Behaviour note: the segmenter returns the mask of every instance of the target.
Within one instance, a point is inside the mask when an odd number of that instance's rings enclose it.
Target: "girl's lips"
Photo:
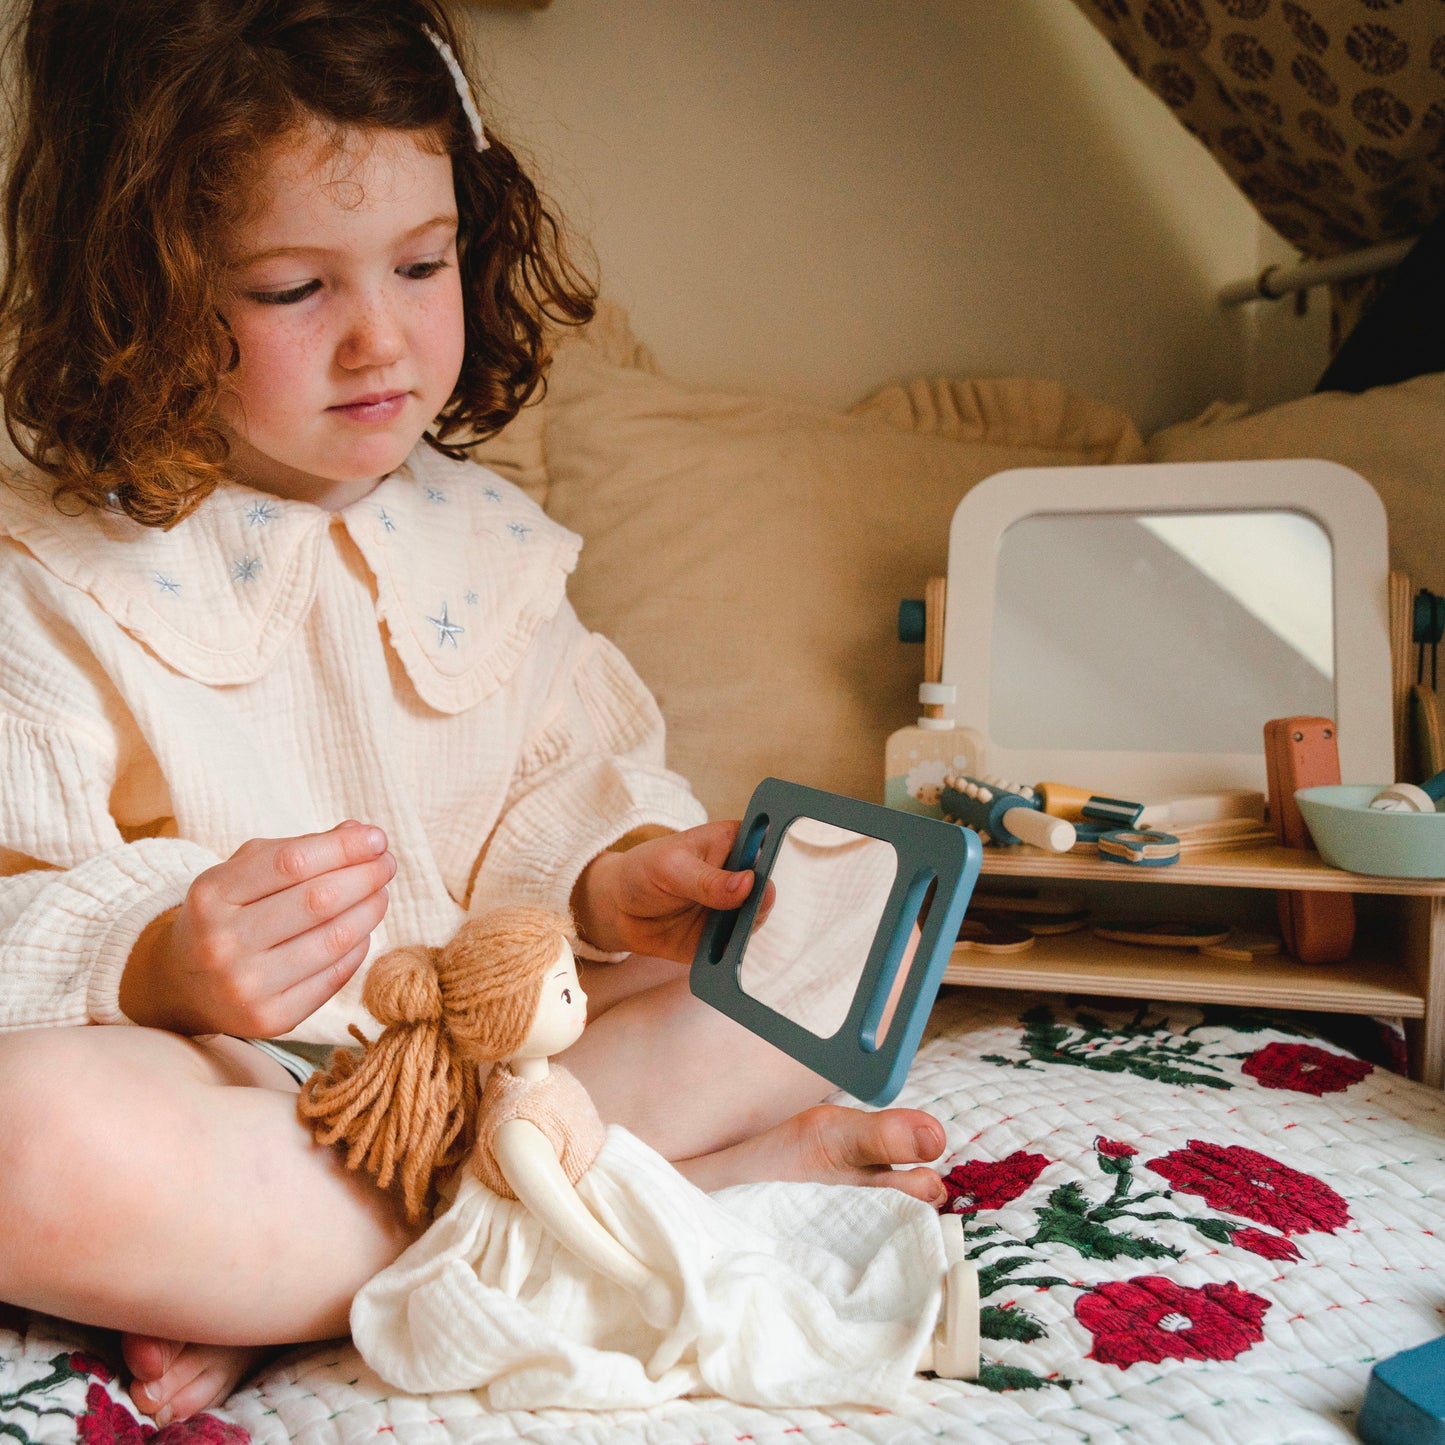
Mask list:
[[[384,423],[395,419],[401,412],[406,404],[408,393],[399,392],[360,400],[352,403],[339,405],[328,408],[332,412],[361,423]]]

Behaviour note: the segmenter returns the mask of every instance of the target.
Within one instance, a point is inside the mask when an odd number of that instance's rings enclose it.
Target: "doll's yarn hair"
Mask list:
[[[467,921],[444,947],[407,946],[388,952],[374,963],[363,988],[363,1003],[384,1029],[375,1041],[350,1028],[363,1048],[336,1050],[327,1067],[307,1080],[298,1102],[298,1113],[321,1145],[345,1144],[348,1169],[365,1168],[383,1189],[399,1185],[409,1221],[420,1221],[434,1202],[436,1175],[463,1160],[473,1144],[481,1068],[514,1055],[529,1031],[545,975],[569,937],[567,917],[531,907],[498,909]]]

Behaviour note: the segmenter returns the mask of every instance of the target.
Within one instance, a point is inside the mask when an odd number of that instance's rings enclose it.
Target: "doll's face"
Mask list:
[[[581,1036],[586,1022],[586,996],[579,984],[575,958],[569,946],[563,941],[556,962],[546,970],[530,1030],[513,1057],[522,1058],[547,1058],[561,1053]]]

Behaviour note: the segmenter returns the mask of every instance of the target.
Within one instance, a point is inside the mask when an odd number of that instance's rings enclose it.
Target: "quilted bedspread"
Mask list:
[[[918,1378],[905,1409],[768,1412],[702,1397],[652,1411],[616,1414],[486,1413],[471,1395],[391,1396],[347,1344],[295,1349],[210,1413],[156,1432],[131,1413],[117,1370],[115,1337],[37,1317],[0,1316],[0,1435],[18,1443],[84,1440],[89,1445],[347,1444],[389,1435],[409,1445],[526,1441],[554,1445],[875,1445],[897,1441],[1226,1442],[1237,1445],[1349,1441],[1372,1362],[1445,1331],[1445,1097],[1329,1040],[1295,1019],[1184,1007],[1121,1005],[975,991],[946,991],[900,1102],[932,1110],[948,1128],[949,1208],[962,1215],[981,1272],[985,1368],[977,1384]]]

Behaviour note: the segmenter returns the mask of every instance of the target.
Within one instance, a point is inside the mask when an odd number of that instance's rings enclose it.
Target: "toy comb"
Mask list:
[[[964,774],[946,776],[940,797],[940,807],[945,817],[978,833],[983,841],[1005,846],[1026,842],[1053,852],[1067,852],[1076,841],[1076,830],[1070,822],[1043,812],[1037,799],[997,784],[992,784]]]

